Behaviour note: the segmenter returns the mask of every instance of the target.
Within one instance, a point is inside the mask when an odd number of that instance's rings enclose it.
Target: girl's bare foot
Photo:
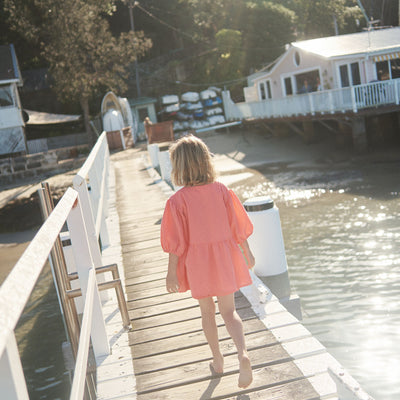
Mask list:
[[[224,366],[224,359],[222,354],[218,355],[220,356],[215,356],[210,364],[215,373],[220,374],[224,373],[223,372]]]
[[[243,389],[247,388],[252,382],[253,378],[252,374],[252,370],[250,361],[247,355],[246,355],[241,358],[240,363],[239,377],[238,382],[238,386]]]

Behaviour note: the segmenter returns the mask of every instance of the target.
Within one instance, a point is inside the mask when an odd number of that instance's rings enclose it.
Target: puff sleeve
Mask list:
[[[186,231],[185,222],[183,217],[171,198],[167,201],[161,224],[161,245],[164,251],[165,252],[174,254],[179,257],[183,255],[186,249],[186,237],[185,233]]]
[[[229,195],[228,204],[228,215],[231,231],[233,236],[236,243],[241,244],[252,234],[253,230],[253,226],[246,211],[243,206],[239,199],[236,195],[232,190],[228,190]]]

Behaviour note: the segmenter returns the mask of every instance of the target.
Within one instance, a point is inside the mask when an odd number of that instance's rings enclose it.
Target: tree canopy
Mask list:
[[[270,63],[283,53],[287,43],[297,40],[355,32],[366,26],[366,22],[356,0],[141,0],[137,2],[127,0],[0,0],[4,13],[0,13],[0,42],[14,41],[22,65],[31,66],[46,64],[50,69],[57,92],[64,101],[77,102],[87,108],[87,102],[103,94],[108,90],[115,90],[118,94],[132,97],[136,94],[132,62],[138,60],[143,95],[159,96],[167,91],[179,92],[196,86],[200,90],[211,83],[241,90],[239,82],[244,82],[248,74]],[[361,0],[369,17],[380,18],[381,26],[393,22],[393,15],[398,15],[398,0]],[[131,31],[128,5],[133,6],[135,33]],[[19,45],[25,51],[19,52]]]
[[[129,73],[127,66],[151,46],[151,42],[140,32],[121,33],[118,37],[112,35],[105,17],[112,12],[112,3],[107,0],[40,0],[4,0],[4,6],[9,14],[9,19],[12,28],[31,42],[39,46],[41,54],[48,63],[54,82],[54,88],[61,99],[80,103],[83,111],[86,128],[89,134],[90,142],[94,142],[89,125],[89,100],[107,90],[114,90],[118,93],[126,90],[126,80]]]

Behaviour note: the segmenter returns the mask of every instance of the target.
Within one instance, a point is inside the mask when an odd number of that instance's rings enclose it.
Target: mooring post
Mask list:
[[[255,257],[256,263],[254,268],[254,272],[288,310],[300,320],[301,316],[300,302],[298,296],[291,296],[290,282],[280,221],[279,210],[274,204],[273,200],[265,196],[248,199],[244,202],[244,206],[254,227],[253,233],[248,239],[250,247]]]
[[[158,144],[148,144],[147,148],[148,150],[151,162],[153,168],[157,168],[159,165],[159,148]]]
[[[160,151],[158,155],[159,157],[160,167],[162,179],[169,182],[171,181],[171,177],[172,167],[168,151]]]

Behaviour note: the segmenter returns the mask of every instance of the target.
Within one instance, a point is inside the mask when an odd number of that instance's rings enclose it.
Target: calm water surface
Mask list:
[[[244,200],[254,196],[269,195],[279,207],[292,289],[301,297],[304,324],[327,348],[330,353],[346,368],[368,393],[378,400],[400,400],[400,353],[398,349],[400,328],[400,162],[365,166],[350,165],[346,167],[315,170],[291,170],[282,166],[260,169],[261,175],[243,184],[232,186]]]
[[[66,341],[66,336],[50,267],[47,262],[33,291],[15,330],[17,341],[29,394],[30,400],[63,400],[69,398],[70,386],[69,374],[66,370],[62,350],[62,343]],[[19,236],[18,240],[24,241],[33,237],[35,232],[30,231],[18,233],[0,235],[0,285],[18,260],[27,246],[30,242],[13,243],[13,236]]]

